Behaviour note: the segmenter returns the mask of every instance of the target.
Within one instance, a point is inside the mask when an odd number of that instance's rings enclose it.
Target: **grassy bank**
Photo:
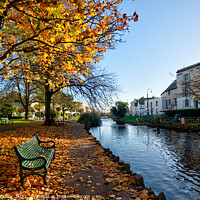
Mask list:
[[[132,116],[132,117],[127,116],[123,118],[124,121],[134,123],[132,124],[137,124],[137,122],[140,124],[146,124],[144,123],[148,120],[151,120],[155,117],[151,116],[138,116],[140,117],[136,116]],[[138,118],[138,122],[137,120]]]
[[[173,123],[171,119],[172,118],[162,118],[165,119],[161,121],[161,122],[157,120],[157,122],[154,118],[154,116],[139,116],[139,119],[137,116],[132,116],[134,117],[124,117],[123,120],[128,123],[135,125],[137,125],[137,121],[136,119],[138,118],[138,124],[141,125],[146,125],[152,127],[157,127],[170,129],[174,129],[184,131],[188,131],[199,132],[199,124],[197,123]]]

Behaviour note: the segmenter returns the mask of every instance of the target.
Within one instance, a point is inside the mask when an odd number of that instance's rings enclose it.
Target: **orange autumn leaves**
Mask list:
[[[27,197],[39,199],[39,197],[56,197],[59,195],[65,195],[77,197],[79,196],[76,192],[80,184],[74,186],[65,183],[66,177],[68,180],[74,178],[79,171],[86,171],[90,169],[100,170],[103,174],[107,183],[112,183],[115,185],[109,193],[110,198],[121,199],[115,196],[117,192],[125,192],[135,197],[135,199],[153,199],[155,195],[150,195],[147,189],[141,188],[138,189],[134,188],[135,182],[135,177],[131,174],[121,173],[119,169],[118,170],[119,165],[111,160],[109,157],[105,156],[104,151],[99,145],[96,145],[93,153],[87,156],[87,162],[82,162],[80,158],[72,154],[73,150],[81,146],[83,148],[89,145],[95,145],[93,137],[89,137],[87,133],[82,130],[78,136],[74,136],[77,130],[70,127],[64,128],[60,126],[49,127],[36,125],[38,126],[32,126],[12,131],[7,131],[0,134],[0,179],[0,187],[1,195],[10,196],[16,199],[15,197]],[[19,180],[18,161],[13,148],[15,145],[19,145],[31,138],[36,132],[42,140],[54,140],[56,143],[55,159],[51,161],[46,178],[48,186],[43,186],[43,180],[38,176],[30,176],[24,180],[24,190],[21,186]],[[80,183],[84,183],[87,187],[91,188],[91,195],[95,188],[93,182],[94,180],[89,174],[87,179],[80,176],[78,179]],[[105,184],[96,182],[95,187],[105,187]],[[97,195],[92,199],[105,199],[105,197]]]
[[[72,142],[76,143],[73,140],[63,139],[64,135],[62,135],[63,129],[62,127],[50,127],[39,126],[35,127],[27,127],[23,129],[19,129],[14,131],[8,131],[0,134],[0,161],[0,187],[1,195],[11,196],[15,197],[19,195],[33,196],[42,195],[59,194],[63,193],[68,194],[74,192],[74,188],[69,187],[65,188],[60,187],[60,183],[63,181],[60,175],[60,170],[66,169],[65,163],[63,161],[69,160],[68,154],[69,148],[73,146]],[[18,162],[17,157],[13,149],[15,145],[19,146],[21,144],[26,141],[33,136],[36,131],[42,140],[47,140],[51,139],[55,140],[56,144],[56,157],[54,161],[50,165],[47,176],[48,187],[43,186],[43,181],[41,177],[37,176],[31,176],[25,179],[23,186],[24,186],[24,189],[21,187],[19,175],[19,166]],[[64,132],[69,135],[74,132],[70,133]],[[72,173],[69,169],[68,172],[70,174]]]
[[[135,12],[132,17],[125,14],[121,14],[117,7],[122,0],[93,1],[83,0],[79,0],[75,3],[71,0],[54,1],[32,0],[25,1],[8,0],[5,8],[4,5],[4,17],[3,21],[4,25],[0,32],[1,46],[0,62],[9,60],[14,54],[15,56],[37,52],[30,57],[32,65],[26,63],[22,66],[17,61],[6,64],[3,69],[5,78],[20,73],[22,70],[27,72],[27,79],[44,79],[53,89],[60,86],[65,87],[69,85],[70,79],[70,74],[76,74],[79,78],[80,83],[83,76],[87,76],[88,72],[93,68],[96,62],[99,62],[101,54],[105,53],[108,47],[112,47],[119,38],[114,37],[119,33],[128,30],[128,23],[132,20],[137,21],[138,17]]]

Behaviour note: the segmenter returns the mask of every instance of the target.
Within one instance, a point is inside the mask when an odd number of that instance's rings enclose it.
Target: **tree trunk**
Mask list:
[[[30,96],[26,95],[25,100],[25,108],[24,106],[25,112],[25,119],[29,119],[29,115],[28,117],[29,111],[29,97]]]
[[[28,114],[28,105],[26,103],[25,108],[25,119],[29,119]]]
[[[47,84],[45,87],[45,121],[44,125],[48,125],[49,126],[53,124],[53,120],[51,118],[51,98],[53,94],[50,90],[49,86]]]
[[[65,116],[65,109],[64,108],[62,109],[63,113],[63,123],[64,125],[65,118],[64,114]]]

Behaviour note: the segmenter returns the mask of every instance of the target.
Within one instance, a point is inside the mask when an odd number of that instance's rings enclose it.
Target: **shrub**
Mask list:
[[[14,115],[12,118],[13,119],[23,119],[25,117],[21,116]]]
[[[176,109],[178,110],[173,110],[166,113],[166,115],[170,117],[174,117],[174,114],[181,114],[181,117],[199,117],[200,115],[200,109]]]
[[[101,120],[99,116],[95,113],[83,113],[78,120],[78,122],[85,125],[85,129],[88,130],[92,127],[97,127],[101,125]]]

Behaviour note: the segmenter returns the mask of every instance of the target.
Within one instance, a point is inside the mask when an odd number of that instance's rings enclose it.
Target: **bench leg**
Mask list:
[[[44,184],[45,185],[47,185],[46,177],[47,173],[47,169],[45,167],[44,170],[45,170],[44,175],[41,174],[37,172],[33,171],[32,171],[29,173],[23,176],[23,168],[20,168],[19,174],[20,178],[20,182],[23,189],[23,183],[25,178],[31,175],[37,175],[41,177],[42,177]]]
[[[44,185],[47,185],[46,178],[47,173],[47,169],[45,168],[44,167],[45,171],[45,172],[43,176]]]
[[[20,166],[19,176],[20,174],[20,181],[22,188],[23,186],[23,182],[25,178],[23,176],[23,170]]]

